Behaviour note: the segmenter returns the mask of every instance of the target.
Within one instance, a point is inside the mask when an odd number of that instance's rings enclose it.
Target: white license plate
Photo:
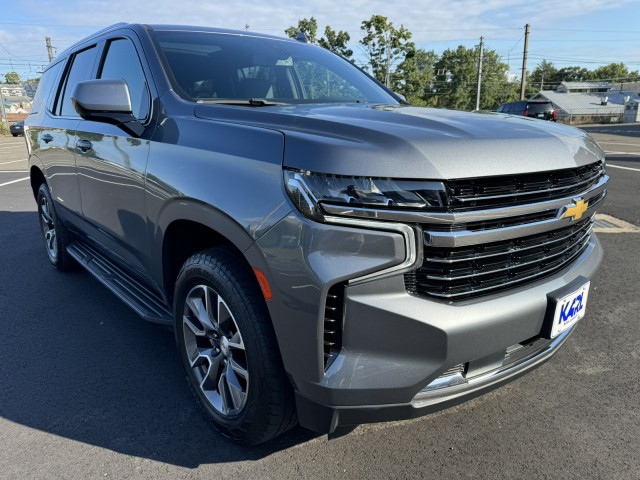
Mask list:
[[[557,302],[550,336],[553,338],[572,326],[584,317],[586,306],[590,282],[586,282],[581,288],[570,294],[564,297]]]
[[[537,114],[538,118],[543,118],[544,117],[544,113],[539,114],[538,115]]]

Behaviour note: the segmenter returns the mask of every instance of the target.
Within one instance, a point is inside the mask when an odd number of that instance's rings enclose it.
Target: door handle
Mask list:
[[[48,134],[44,134],[41,136],[41,140],[48,144],[49,142],[53,141],[53,139],[52,135]]]
[[[86,152],[92,148],[92,144],[90,141],[86,140],[78,140],[76,144],[76,147],[80,149],[82,152]]]

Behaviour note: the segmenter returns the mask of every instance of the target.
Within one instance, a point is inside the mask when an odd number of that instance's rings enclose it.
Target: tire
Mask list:
[[[68,235],[65,228],[59,220],[50,194],[47,183],[42,183],[39,188],[37,194],[38,216],[43,240],[48,257],[52,265],[57,269],[61,271],[68,271],[73,270],[76,264],[72,257],[68,253],[66,249],[68,245]]]
[[[192,392],[208,418],[222,434],[240,443],[255,445],[269,440],[283,433],[297,423],[292,390],[284,370],[268,311],[257,282],[238,253],[226,246],[197,253],[186,261],[178,276],[175,289],[175,333],[181,360]]]
[[[17,134],[12,134],[13,137],[17,137],[19,135]]]

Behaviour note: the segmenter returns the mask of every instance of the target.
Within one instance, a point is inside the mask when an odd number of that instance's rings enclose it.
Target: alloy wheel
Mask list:
[[[53,262],[57,261],[58,253],[57,233],[55,222],[51,210],[51,206],[45,194],[40,196],[39,210],[43,236],[48,255]]]
[[[190,290],[185,300],[183,312],[183,335],[187,360],[201,392],[211,406],[220,414],[226,417],[232,417],[238,415],[246,404],[249,384],[249,378],[245,346],[237,324],[226,302],[213,288],[205,285],[197,285]]]

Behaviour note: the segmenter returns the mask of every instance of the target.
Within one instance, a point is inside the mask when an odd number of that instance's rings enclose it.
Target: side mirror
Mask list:
[[[71,100],[75,109],[83,119],[116,125],[132,135],[139,136],[144,132],[144,127],[135,117],[132,112],[131,102],[127,83],[121,79],[98,79],[79,82],[75,86],[71,95]]]

